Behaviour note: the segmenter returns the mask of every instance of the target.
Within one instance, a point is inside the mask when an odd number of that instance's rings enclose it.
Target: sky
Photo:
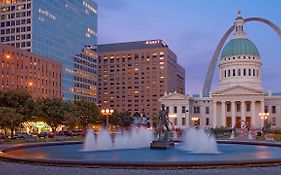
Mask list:
[[[177,55],[179,64],[185,68],[186,78],[186,93],[199,94],[202,90],[205,78],[211,58],[219,41],[228,28],[234,23],[238,9],[240,9],[242,17],[246,18],[251,17],[261,17],[269,20],[281,27],[281,0],[186,0],[95,0],[98,5],[98,44],[102,44],[148,40],[155,39],[162,39]],[[265,24],[258,22],[250,22],[245,25],[244,30],[248,35],[249,39],[255,43],[260,53],[262,62],[262,74],[263,86],[266,91],[281,92],[281,39],[274,30]],[[211,91],[218,87],[218,66],[217,64]]]

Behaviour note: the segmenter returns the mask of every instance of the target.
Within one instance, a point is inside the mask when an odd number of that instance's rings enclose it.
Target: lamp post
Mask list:
[[[111,116],[114,111],[113,109],[102,109],[101,111],[102,115],[106,116],[106,126],[108,129],[109,123],[109,116]]]
[[[269,113],[259,113],[259,115],[261,119],[261,132],[264,127],[265,120],[267,120],[269,116]]]
[[[198,122],[199,118],[197,117],[192,117],[191,119],[193,123],[193,125],[197,126],[198,124]]]

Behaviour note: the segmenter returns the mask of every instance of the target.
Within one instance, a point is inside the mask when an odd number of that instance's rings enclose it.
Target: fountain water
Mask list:
[[[181,148],[185,150],[191,151],[192,153],[205,154],[213,154],[218,153],[217,143],[214,137],[211,133],[206,133],[204,129],[200,128],[190,128],[185,131],[183,146]]]
[[[92,151],[95,149],[93,149],[95,146],[95,138],[93,130],[90,128],[87,130],[86,139],[85,137],[85,142],[84,142],[82,151]],[[86,141],[87,139],[87,143]]]
[[[117,132],[113,134],[111,134],[105,130],[102,131],[98,133],[94,134],[92,129],[88,129],[85,140],[84,142],[82,151],[93,151],[102,150],[123,149],[133,149],[138,148],[147,147],[153,139],[153,132],[144,128],[135,128],[128,132]]]

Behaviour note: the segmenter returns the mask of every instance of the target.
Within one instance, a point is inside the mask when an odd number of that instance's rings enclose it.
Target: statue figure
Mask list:
[[[170,131],[169,126],[168,127],[169,123],[168,110],[165,109],[165,105],[163,104],[162,103],[161,108],[159,112],[159,117],[160,121],[158,126],[158,130],[159,128],[161,133],[163,128],[165,126],[167,131]]]

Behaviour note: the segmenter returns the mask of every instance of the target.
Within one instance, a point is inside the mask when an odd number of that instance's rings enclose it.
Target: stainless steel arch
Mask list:
[[[202,94],[205,96],[209,96],[211,86],[213,78],[213,76],[218,59],[223,46],[229,35],[231,34],[235,27],[236,26],[232,25],[223,36],[219,42],[213,55],[209,66],[207,74],[205,78],[203,90]],[[268,25],[274,30],[276,31],[280,38],[281,36],[281,31],[279,27],[272,22],[266,19],[258,17],[252,17],[244,19],[245,23],[247,22],[256,21],[261,22]]]

